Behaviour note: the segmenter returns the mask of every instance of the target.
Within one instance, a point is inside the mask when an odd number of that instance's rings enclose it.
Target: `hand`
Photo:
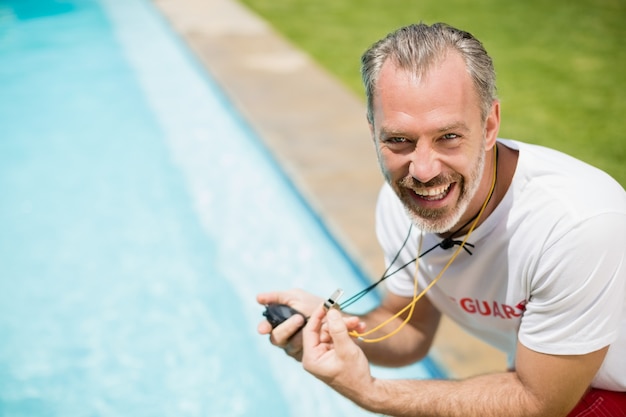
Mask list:
[[[299,361],[302,361],[302,336],[301,331],[305,321],[303,317],[299,315],[294,315],[274,329],[267,320],[261,321],[258,326],[258,332],[263,335],[270,334],[270,342],[274,345],[281,348],[290,356]],[[272,303],[286,304],[300,312],[308,318],[316,308],[323,302],[323,299],[298,289],[281,292],[263,293],[257,295],[257,303],[264,305]],[[360,321],[358,317],[345,317],[345,324],[351,330],[362,332],[365,328],[365,324]],[[327,331],[322,335],[322,339],[325,343],[330,340]]]
[[[327,313],[321,304],[313,313],[303,331],[303,354],[302,361],[304,369],[329,385],[338,392],[353,400],[368,392],[369,388],[374,381],[371,375],[368,361],[364,353],[348,333],[349,329],[346,321],[338,310],[330,309]]]
[[[299,361],[302,359],[302,339],[300,331],[305,323],[305,319],[299,315],[294,315],[274,329],[267,320],[261,321],[258,326],[258,332],[263,335],[270,334],[270,343],[285,350],[288,355]],[[294,289],[282,292],[262,293],[257,295],[257,303],[264,305],[273,303],[286,304],[300,312],[307,317],[312,313],[316,306],[322,302],[322,299],[299,289]]]

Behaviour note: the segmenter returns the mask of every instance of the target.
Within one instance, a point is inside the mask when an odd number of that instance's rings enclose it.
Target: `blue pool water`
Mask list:
[[[301,286],[324,296],[341,286],[350,294],[361,289],[365,280],[302,201],[254,135],[147,0],[0,0],[0,417],[27,416],[272,416],[369,415],[326,388],[255,332],[263,309],[254,302],[256,292]],[[381,376],[429,378],[437,371],[428,360],[415,366],[395,371],[375,369]],[[371,297],[362,308],[376,301]]]

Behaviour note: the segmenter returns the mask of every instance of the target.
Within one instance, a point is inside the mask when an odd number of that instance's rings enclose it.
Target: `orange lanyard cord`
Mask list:
[[[448,262],[433,281],[417,295],[418,285],[418,281],[419,261],[423,238],[423,233],[420,234],[420,239],[418,247],[414,277],[414,289],[413,298],[410,303],[394,315],[372,329],[362,333],[351,331],[350,335],[365,343],[376,343],[388,339],[396,334],[411,320],[416,304],[438,281],[460,253],[472,233],[476,227],[495,189],[497,174],[497,146],[494,153],[494,172],[490,191],[488,196],[485,200],[475,220],[471,226],[462,242]],[[402,323],[394,330],[378,338],[365,338],[373,333],[378,331],[405,313],[409,309],[409,313]]]

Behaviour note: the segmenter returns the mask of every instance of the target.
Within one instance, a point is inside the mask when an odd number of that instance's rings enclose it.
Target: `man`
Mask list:
[[[362,57],[362,73],[368,100],[368,121],[386,183],[380,194],[377,210],[377,234],[391,270],[400,269],[387,279],[388,290],[379,308],[360,317],[342,316],[338,309],[324,309],[319,298],[298,290],[258,295],[260,304],[286,303],[309,317],[308,323],[298,314],[273,329],[267,321],[259,324],[259,332],[304,364],[304,368],[343,395],[370,411],[393,416],[626,416],[626,194],[621,186],[601,171],[558,152],[541,147],[497,138],[500,122],[500,104],[495,96],[495,75],[491,60],[480,42],[470,34],[442,24],[403,27],[372,46]],[[509,354],[509,371],[456,381],[382,380],[370,376],[369,363],[400,367],[423,358],[430,348],[441,314],[446,314],[470,332]]]

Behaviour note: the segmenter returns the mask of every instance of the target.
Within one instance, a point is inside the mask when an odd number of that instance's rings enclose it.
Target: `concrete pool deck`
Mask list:
[[[382,253],[374,235],[374,211],[377,194],[382,181],[366,122],[364,101],[355,95],[321,67],[279,35],[267,24],[234,0],[152,0],[194,53],[213,79],[220,85],[229,99],[258,135],[336,239],[369,277],[377,277],[384,270]],[[451,377],[461,378],[477,374],[505,370],[505,355],[470,336],[445,318],[441,324],[431,356]]]

